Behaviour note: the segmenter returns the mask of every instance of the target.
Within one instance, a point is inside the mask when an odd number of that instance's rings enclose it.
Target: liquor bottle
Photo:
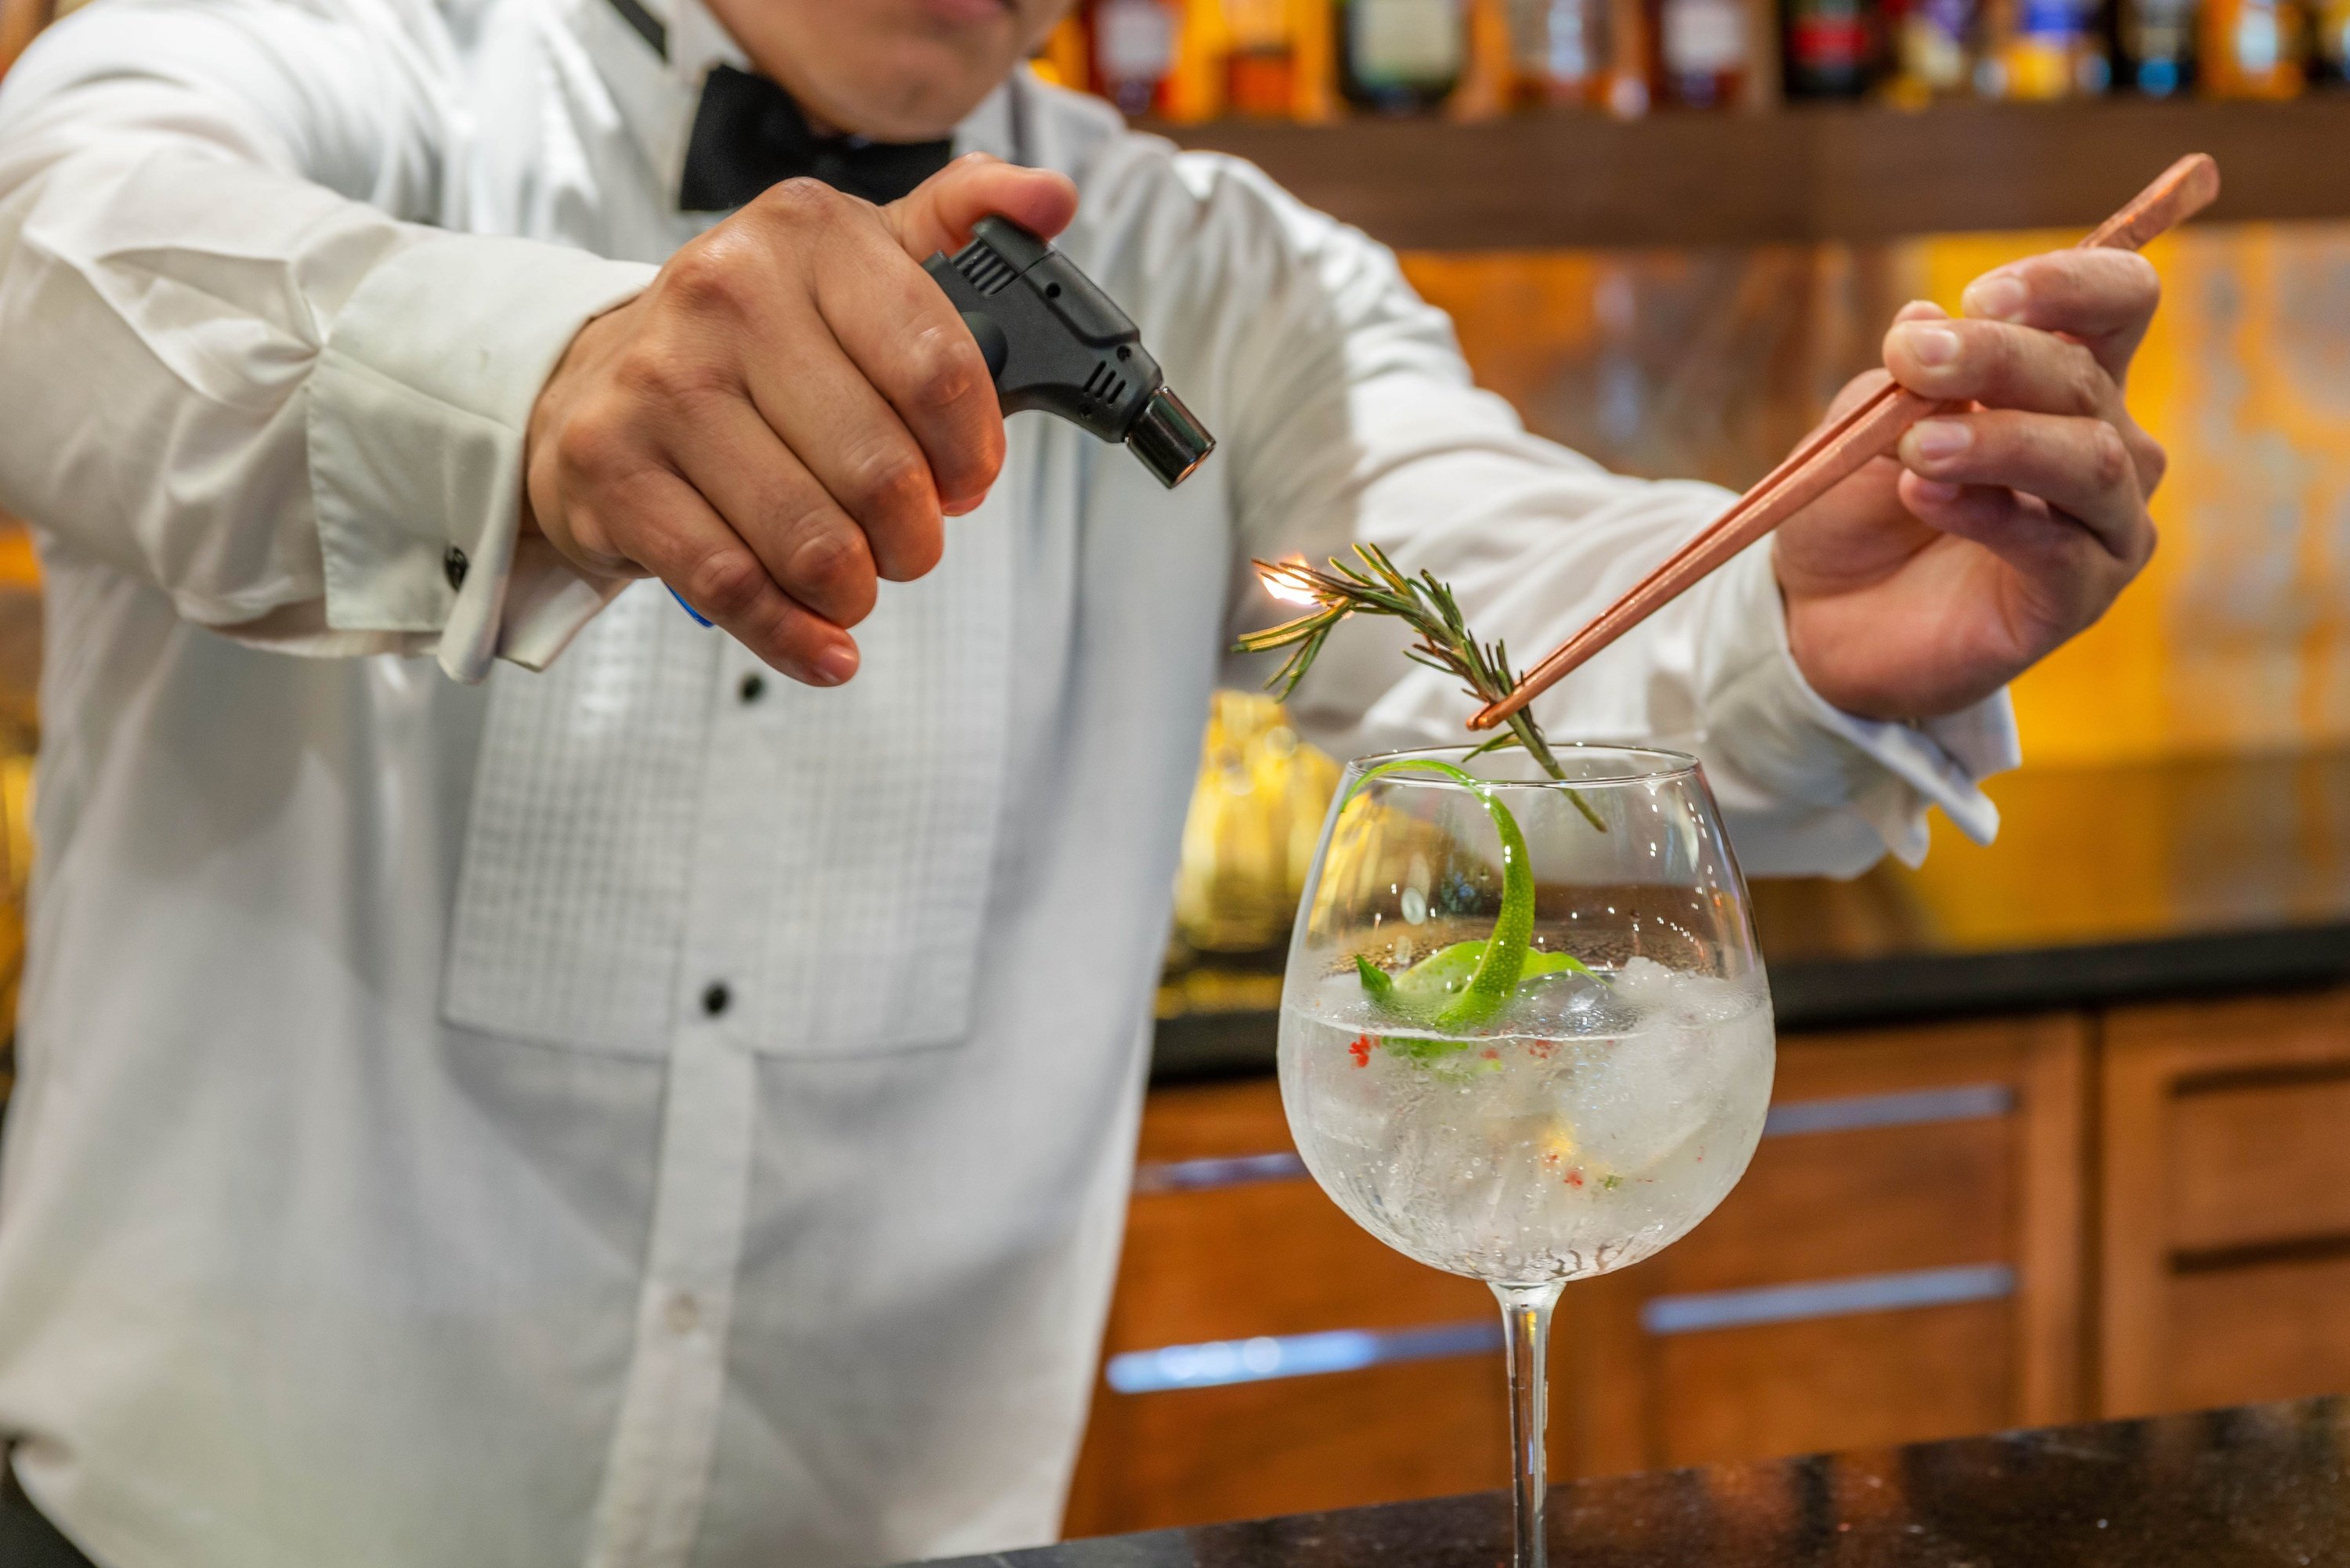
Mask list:
[[[1406,113],[1428,110],[1441,103],[1458,83],[1466,60],[1465,20],[1458,0],[1337,0],[1336,21],[1341,89],[1350,101],[1381,112]]]
[[[1889,19],[1895,75],[1887,86],[1887,97],[1906,107],[1915,107],[1936,99],[1963,95],[1972,89],[1983,44],[1981,7],[1977,0],[1910,0]]]
[[[2169,97],[2185,91],[2194,85],[2198,0],[2117,0],[2115,17],[2116,81],[2147,97]]]
[[[2315,0],[2313,9],[2313,42],[2310,74],[2313,79],[2336,89],[2350,83],[2350,0]]]
[[[2304,87],[2303,15],[2295,0],[2206,0],[2199,40],[2200,79],[2207,94],[2224,98],[2282,99],[2297,95]]]
[[[2102,93],[2109,83],[2111,72],[2104,38],[2095,25],[2095,0],[2020,0],[2005,54],[2005,96],[2018,99],[2042,100]]]
[[[1225,103],[1230,111],[1244,116],[1287,117],[1292,113],[1295,94],[1296,45],[1289,0],[1223,0],[1226,55]]]
[[[1865,0],[1788,0],[1783,45],[1784,89],[1789,99],[1854,99],[1863,96],[1870,84],[1876,52],[1875,18]]]
[[[1659,0],[1657,25],[1661,96],[1665,102],[1693,108],[1719,108],[1737,100],[1743,93],[1749,71],[1749,44],[1744,0]]]
[[[1129,117],[1166,109],[1166,88],[1176,63],[1180,13],[1170,0],[1099,0],[1090,14],[1094,87]]]
[[[1606,102],[1609,49],[1607,9],[1603,0],[1512,0],[1509,14],[1515,99],[1522,107],[1598,107]]]

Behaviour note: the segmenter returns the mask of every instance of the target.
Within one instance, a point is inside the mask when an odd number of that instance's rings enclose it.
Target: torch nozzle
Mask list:
[[[1161,385],[1153,391],[1123,437],[1125,443],[1164,486],[1172,489],[1188,477],[1215,449],[1214,438],[1170,388]]]

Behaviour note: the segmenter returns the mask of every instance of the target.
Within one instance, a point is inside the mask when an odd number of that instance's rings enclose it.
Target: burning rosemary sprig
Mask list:
[[[1333,629],[1351,614],[1381,615],[1401,619],[1419,636],[1407,657],[1462,680],[1469,694],[1488,704],[1508,696],[1518,685],[1502,642],[1482,643],[1470,629],[1450,587],[1425,571],[1409,577],[1374,544],[1357,543],[1353,563],[1332,557],[1326,572],[1300,561],[1254,564],[1262,578],[1277,596],[1312,601],[1313,610],[1284,624],[1242,637],[1238,650],[1253,654],[1288,647],[1292,651],[1266,685],[1285,701],[1311,667]],[[1566,775],[1530,711],[1522,710],[1508,718],[1506,729],[1468,753],[1470,757],[1514,746],[1526,750],[1554,780]],[[1578,792],[1568,791],[1578,809],[1594,826],[1605,832],[1605,825]]]

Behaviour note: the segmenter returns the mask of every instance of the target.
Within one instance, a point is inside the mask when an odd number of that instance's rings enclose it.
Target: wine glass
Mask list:
[[[1679,753],[1618,747],[1556,746],[1557,779],[1523,753],[1439,749],[1361,759],[1345,769],[1299,908],[1284,980],[1279,1044],[1279,1084],[1303,1161],[1333,1200],[1379,1240],[1421,1262],[1489,1282],[1502,1306],[1511,1393],[1516,1568],[1544,1563],[1545,1360],[1550,1314],[1565,1282],[1632,1265],[1680,1238],[1717,1206],[1745,1170],[1765,1117],[1774,1064],[1772,1013],[1742,878],[1696,762]]]

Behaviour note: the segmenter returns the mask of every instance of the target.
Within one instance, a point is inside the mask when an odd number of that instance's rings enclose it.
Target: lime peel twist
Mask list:
[[[1347,791],[1347,800],[1376,778],[1409,770],[1433,772],[1462,784],[1477,798],[1497,830],[1503,849],[1503,889],[1501,909],[1490,938],[1453,943],[1393,977],[1359,953],[1355,961],[1366,995],[1376,1005],[1411,1021],[1448,1031],[1477,1027],[1501,1013],[1524,980],[1565,971],[1593,975],[1588,967],[1570,955],[1531,950],[1535,896],[1528,848],[1520,826],[1488,783],[1451,763],[1422,758],[1405,758],[1381,763],[1365,772]]]

